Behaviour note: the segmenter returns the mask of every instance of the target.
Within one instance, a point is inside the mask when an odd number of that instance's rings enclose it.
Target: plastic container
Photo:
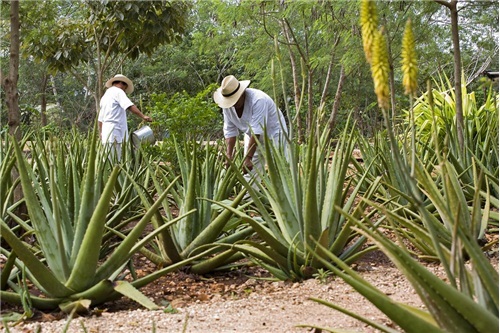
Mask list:
[[[154,135],[152,129],[148,126],[143,126],[143,127],[137,130],[132,133],[132,142],[134,146],[135,147],[139,147],[142,143],[151,144],[155,142],[155,140]]]

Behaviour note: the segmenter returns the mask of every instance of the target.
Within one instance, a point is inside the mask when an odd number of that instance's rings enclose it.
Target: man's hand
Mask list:
[[[225,139],[226,143],[226,159],[225,163],[227,169],[228,168],[230,167],[230,162],[233,160],[234,148],[236,141],[236,137],[230,137]]]
[[[232,159],[232,155],[231,157],[227,156],[226,155],[225,163],[224,163],[226,168],[229,169],[231,164]]]
[[[243,164],[243,174],[246,174],[253,170],[253,166],[252,157],[246,157]]]
[[[147,116],[145,116],[144,115],[143,120],[147,122],[152,122],[153,121],[151,117]]]

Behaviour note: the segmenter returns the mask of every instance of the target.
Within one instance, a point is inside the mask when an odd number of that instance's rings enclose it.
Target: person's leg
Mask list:
[[[287,148],[288,143],[286,137],[286,133],[282,132],[279,132],[272,138],[272,142],[275,148],[281,151],[284,155],[286,160],[289,162],[289,152]]]
[[[116,142],[109,142],[106,144],[106,148],[108,155],[109,159],[113,165],[114,164],[120,162],[121,158],[122,150],[122,144],[115,141]]]
[[[121,135],[120,136],[120,131],[115,128],[112,124],[107,123],[103,123],[102,129],[101,138],[103,144],[106,148],[106,154],[113,165],[121,160],[122,150],[122,146],[121,142],[123,139]]]
[[[115,142],[114,144],[114,148],[116,155],[116,161],[119,162],[121,161],[122,153],[122,143]]]

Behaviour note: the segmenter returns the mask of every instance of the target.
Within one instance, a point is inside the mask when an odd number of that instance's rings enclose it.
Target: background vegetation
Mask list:
[[[296,136],[304,135],[310,127],[313,114],[319,113],[320,124],[329,125],[334,133],[341,133],[348,113],[352,112],[364,134],[371,135],[381,127],[380,113],[373,107],[374,95],[371,86],[370,69],[364,58],[359,23],[358,5],[355,1],[238,1],[205,0],[173,3],[179,16],[175,22],[161,23],[165,18],[158,16],[150,25],[129,26],[130,22],[147,20],[147,7],[139,7],[138,3],[110,2],[105,6],[96,1],[85,2],[49,1],[21,2],[20,10],[21,30],[21,54],[19,82],[19,101],[23,124],[67,131],[73,126],[85,131],[91,126],[96,113],[96,102],[103,90],[103,81],[119,72],[131,77],[137,87],[131,98],[158,121],[158,126],[173,133],[183,128],[171,118],[195,120],[201,111],[216,109],[212,104],[210,91],[206,95],[206,104],[200,103],[198,94],[217,85],[228,73],[252,81],[252,86],[263,90],[276,99],[294,125]],[[420,74],[418,86],[422,92],[426,90],[425,80],[444,73],[453,82],[453,49],[449,16],[446,8],[433,1],[385,1],[378,4],[380,17],[390,46],[390,64],[396,68],[401,60],[401,39],[406,20],[412,19]],[[498,1],[460,1],[460,41],[464,79],[479,98],[484,98],[482,70],[498,68]],[[2,2],[2,46],[1,69],[8,70],[9,24],[9,2]],[[159,110],[154,96],[162,95],[164,101],[180,97],[195,99],[193,103],[173,110]],[[396,114],[406,107],[399,72],[394,72],[394,102],[392,108]],[[219,135],[217,125],[201,129],[207,136]],[[2,112],[1,125],[7,126],[7,112]],[[165,33],[170,25],[175,26],[178,34]],[[108,39],[126,39],[115,46]],[[101,54],[101,61],[97,62],[97,54]]]

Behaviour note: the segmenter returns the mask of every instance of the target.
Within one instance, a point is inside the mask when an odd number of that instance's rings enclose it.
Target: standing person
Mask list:
[[[260,90],[248,87],[251,81],[249,80],[238,81],[232,74],[224,78],[221,84],[221,87],[216,90],[213,96],[214,100],[222,110],[224,121],[223,130],[227,148],[227,157],[232,161],[234,154],[234,149],[238,134],[244,132],[244,159],[242,171],[248,181],[253,177],[258,178],[258,171],[263,172],[265,164],[264,156],[257,151],[257,141],[262,143],[264,138],[264,131],[266,131],[268,138],[276,145],[286,146],[286,141],[287,129],[284,116],[270,96]]]
[[[106,82],[106,88],[108,88],[100,101],[100,111],[98,116],[100,137],[103,145],[107,145],[110,149],[111,158],[114,158],[115,154],[118,161],[121,159],[122,143],[128,141],[128,131],[126,110],[128,110],[142,119],[147,122],[151,122],[152,118],[143,114],[126,95],[134,91],[133,82],[124,75],[118,74]]]

